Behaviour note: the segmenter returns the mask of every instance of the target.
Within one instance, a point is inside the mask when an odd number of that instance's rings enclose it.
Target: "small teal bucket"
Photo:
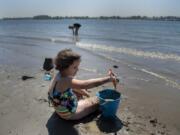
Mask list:
[[[44,80],[46,81],[50,81],[52,78],[50,74],[44,74]]]
[[[105,117],[113,117],[115,116],[119,106],[121,95],[122,94],[117,91],[112,89],[106,89],[101,91],[100,90],[97,94],[96,92],[96,96],[100,99],[100,110],[102,111],[102,115]]]

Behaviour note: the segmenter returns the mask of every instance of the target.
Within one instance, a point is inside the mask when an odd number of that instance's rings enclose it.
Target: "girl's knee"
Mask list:
[[[89,99],[89,102],[93,105],[98,105],[100,102],[98,98],[97,97],[93,97]]]

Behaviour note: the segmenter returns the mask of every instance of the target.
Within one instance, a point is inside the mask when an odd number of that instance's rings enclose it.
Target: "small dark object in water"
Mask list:
[[[155,119],[152,119],[149,121],[155,128],[157,123],[158,123],[156,117]]]
[[[157,123],[157,119],[156,118],[151,120],[150,119],[150,123]]]
[[[118,66],[117,65],[113,65],[113,68],[118,68]]]
[[[43,65],[43,69],[47,71],[49,71],[54,68],[53,63],[53,62],[52,58],[45,58],[44,64]]]
[[[23,76],[20,78],[24,81],[28,79],[33,79],[35,77],[29,76]]]

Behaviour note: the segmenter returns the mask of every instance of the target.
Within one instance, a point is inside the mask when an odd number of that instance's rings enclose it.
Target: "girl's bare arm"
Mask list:
[[[112,80],[110,76],[106,76],[108,77],[97,78],[95,79],[81,80],[73,79],[71,80],[71,84],[70,84],[72,88],[79,89],[88,89],[99,86],[108,82],[111,82]]]

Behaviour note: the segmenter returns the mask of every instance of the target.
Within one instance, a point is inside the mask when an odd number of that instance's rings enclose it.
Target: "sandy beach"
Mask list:
[[[117,113],[117,117],[112,120],[107,120],[101,117],[98,111],[79,121],[65,121],[58,117],[54,112],[53,108],[49,107],[48,103],[47,94],[48,86],[50,82],[42,80],[44,73],[41,69],[43,61],[42,57],[34,68],[22,68],[9,64],[0,65],[0,87],[1,85],[0,94],[0,134],[3,135],[57,135],[85,135],[83,134],[92,135],[114,134],[123,135],[177,135],[180,133],[179,129],[179,117],[180,107],[178,102],[176,102],[176,98],[174,98],[174,103],[170,102],[173,98],[170,96],[176,97],[180,96],[175,92],[176,88],[169,96],[167,85],[164,89],[161,84],[161,79],[157,84],[157,80],[153,81],[132,81],[129,76],[137,78],[142,75],[127,68],[122,65],[117,65],[121,69],[118,73],[124,78],[121,86],[118,85],[118,89],[122,94],[121,104]],[[80,68],[77,78],[83,79],[84,78],[98,77],[104,75],[94,72],[93,69]],[[90,94],[94,96],[97,91],[100,90],[113,87],[111,83],[92,89]],[[106,68],[107,69],[118,63],[108,62],[108,65],[105,64]],[[174,110],[168,111],[168,107],[164,106],[165,105],[173,107],[172,106],[175,102]],[[24,75],[34,77],[26,80],[22,80],[22,76],[26,76]],[[89,55],[87,51],[81,51],[82,56]],[[101,58],[102,63],[107,63],[108,60]],[[89,56],[83,58],[93,61],[93,58],[88,58]],[[162,89],[166,90],[166,92],[162,93]],[[32,57],[28,56],[27,58],[31,59]],[[114,69],[115,73],[118,69]],[[146,88],[146,90],[142,90],[142,88]],[[100,61],[100,58],[95,59]],[[81,64],[86,65],[86,62]],[[166,101],[164,104],[164,97]]]

